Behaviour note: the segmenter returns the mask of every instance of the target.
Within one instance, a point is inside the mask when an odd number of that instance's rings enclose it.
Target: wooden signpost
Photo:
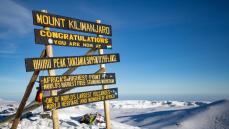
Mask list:
[[[112,43],[111,38],[102,37],[101,35],[112,36],[112,30],[110,25],[103,24],[99,21],[93,22],[62,16],[47,13],[47,11],[39,12],[41,11],[33,11],[33,21],[34,25],[44,26],[44,29],[34,29],[35,39],[35,44],[41,44],[45,45],[46,53],[46,57],[40,58],[26,58],[25,60],[26,72],[35,71],[36,76],[38,76],[40,70],[48,70],[48,76],[40,76],[39,81],[41,88],[43,92],[49,92],[48,96],[44,96],[42,102],[44,111],[52,111],[53,129],[59,129],[58,109],[90,103],[102,101],[104,102],[104,107],[106,126],[107,129],[111,129],[109,105],[108,100],[114,99],[118,98],[118,89],[114,88],[108,89],[108,85],[112,84],[116,84],[116,80],[115,73],[106,73],[105,64],[110,63],[120,62],[119,54],[116,53],[112,54],[104,54],[103,49],[112,49]],[[61,46],[72,47],[93,48],[84,56],[75,56],[57,57],[53,57],[53,50],[52,45]],[[32,89],[32,87],[36,79],[37,78],[33,78],[32,82],[28,87],[30,88],[26,92],[24,97],[18,110],[13,124],[11,129],[16,129],[23,111],[26,102]],[[100,64],[100,69],[94,74],[89,74],[67,75],[74,71],[77,67],[81,66],[94,65]],[[64,93],[76,87],[96,86],[94,85],[102,85],[102,89],[98,90],[65,94]],[[70,30],[94,34],[97,34],[97,37],[93,36],[52,31],[48,27]],[[59,69],[62,68],[71,68],[62,75],[56,75],[54,69]],[[40,105],[35,104],[28,107],[26,107],[26,111],[34,109]],[[97,49],[99,50],[99,55],[92,55]],[[56,89],[60,89],[58,93]]]

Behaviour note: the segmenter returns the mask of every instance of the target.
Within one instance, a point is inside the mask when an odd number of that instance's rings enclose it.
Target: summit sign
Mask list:
[[[33,72],[33,73],[25,91],[24,95],[18,108],[16,113],[8,117],[4,118],[3,122],[10,121],[14,118],[11,129],[17,129],[18,124],[20,123],[20,119],[25,112],[31,111],[43,104],[44,111],[51,111],[53,124],[53,129],[60,129],[57,109],[65,108],[85,104],[103,101],[106,126],[106,129],[111,129],[110,114],[110,108],[108,100],[117,99],[118,97],[118,88],[109,88],[107,85],[116,84],[116,78],[115,73],[106,73],[106,64],[120,62],[120,55],[117,53],[104,54],[104,49],[112,49],[112,30],[111,25],[101,24],[101,20],[96,20],[96,22],[92,22],[53,14],[49,14],[47,10],[40,11],[32,11],[33,20],[33,24],[41,27],[44,29],[34,29],[35,43],[45,45],[45,49],[41,53],[40,57],[32,58],[25,58],[25,62],[26,72]],[[53,56],[53,45],[57,46],[90,48],[85,55],[79,56],[74,55],[72,56]],[[99,69],[96,73],[82,74],[76,74],[72,75],[75,69],[81,66],[88,66],[90,65],[99,65]],[[26,106],[27,101],[31,94],[34,86],[41,71],[48,70],[48,76],[40,76],[39,81],[39,86],[37,89],[35,100]],[[102,90],[94,90],[64,94],[75,88],[94,86],[102,84]],[[61,31],[51,30],[53,28],[76,31],[77,32],[87,33],[88,34],[74,33],[69,33],[65,31]],[[68,68],[68,70],[61,75],[56,75],[55,71],[62,68]],[[44,91],[50,92],[44,96]],[[96,56],[96,51],[98,52]]]
[[[37,11],[33,11],[33,24],[35,25],[49,27],[63,29],[77,31],[101,35],[112,36],[112,29],[110,25],[100,24],[93,22],[77,19],[63,16],[46,13],[41,12]]]
[[[100,37],[88,36],[76,34],[72,34],[60,32],[51,31],[47,30],[36,29],[34,30],[35,36],[35,42],[36,44],[53,45],[59,46],[78,47],[86,48],[105,49],[111,49],[112,47],[112,43],[110,38]]]

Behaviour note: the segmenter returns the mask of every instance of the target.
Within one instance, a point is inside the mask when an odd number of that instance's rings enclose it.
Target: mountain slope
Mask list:
[[[126,115],[117,116],[113,119],[122,123],[126,123],[130,125],[137,126],[142,128],[153,129],[229,129],[229,101],[227,100],[221,100],[212,103],[186,109],[181,109],[157,111],[151,109],[142,111],[139,113],[133,113],[133,115],[128,114]]]

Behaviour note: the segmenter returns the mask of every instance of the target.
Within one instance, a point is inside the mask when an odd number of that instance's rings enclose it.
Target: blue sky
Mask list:
[[[113,43],[113,49],[104,51],[107,53],[112,53],[116,52],[120,53],[121,59],[121,63],[111,64],[107,64],[108,72],[115,72],[117,77],[117,83],[115,86],[119,88],[120,95],[163,95],[172,95],[205,95],[225,97],[229,94],[229,10],[229,2],[225,0],[207,0],[173,1],[169,0],[155,1],[147,1],[121,0],[111,1],[103,0],[101,1],[89,0],[61,2],[52,0],[35,2],[31,0],[25,1],[19,0],[15,1],[9,0],[2,0],[0,6],[0,72],[0,98],[20,98],[24,91],[32,73],[25,72],[24,58],[31,57],[38,57],[45,46],[34,44],[33,28],[41,28],[32,24],[32,10],[37,10],[46,9],[51,13],[92,21],[97,19],[101,19],[102,23],[112,25],[113,31],[112,41]],[[54,56],[65,56],[82,55],[89,49],[81,48],[54,47]],[[76,73],[92,73],[96,71],[99,66],[86,66],[79,69]],[[56,71],[59,74],[63,73],[65,69]],[[58,30],[64,32],[76,33],[78,32]],[[40,75],[47,75],[46,70]]]

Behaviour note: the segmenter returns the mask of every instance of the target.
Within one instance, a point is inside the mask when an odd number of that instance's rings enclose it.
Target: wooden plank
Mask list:
[[[75,106],[85,104],[102,101],[107,100],[115,99],[118,98],[118,89],[116,88],[112,88],[110,89],[98,90],[83,92],[74,93],[61,95],[52,96],[44,97],[43,100],[43,107],[44,111],[50,111],[48,110],[58,109]]]
[[[22,113],[26,104],[27,101],[31,93],[36,80],[37,80],[38,76],[40,72],[39,70],[35,70],[31,78],[29,83],[28,84],[22,99],[16,113],[15,118],[11,127],[11,129],[17,129],[18,123],[19,125],[20,118],[22,115]],[[45,51],[46,50],[42,51],[42,52],[40,57],[44,57],[46,56]]]
[[[74,47],[88,48],[103,49],[111,49],[112,47],[112,40],[109,38],[101,37],[87,36],[83,35],[66,33],[53,31],[46,30],[40,29],[34,29],[35,38],[35,42],[36,44],[53,45],[59,46]]]
[[[62,16],[48,13],[45,13],[37,11],[33,11],[33,23],[34,25],[50,27],[55,28],[70,30],[89,33],[95,34],[99,34],[103,35],[112,36],[112,29],[110,25],[102,24],[98,24],[94,22],[87,21],[73,18]]]
[[[70,88],[75,87],[79,87],[92,86],[106,84],[115,84],[116,82],[115,77],[115,73],[101,73],[97,74],[86,74],[68,75],[50,76],[40,76],[40,85],[43,91],[46,90],[52,90]]]
[[[26,70],[27,72],[37,70],[43,70],[56,69],[72,67],[81,66],[94,65],[98,64],[115,63],[120,61],[119,56],[119,54],[115,53],[113,54],[94,55],[82,56],[73,56],[59,57],[41,58],[26,58],[25,60]]]

